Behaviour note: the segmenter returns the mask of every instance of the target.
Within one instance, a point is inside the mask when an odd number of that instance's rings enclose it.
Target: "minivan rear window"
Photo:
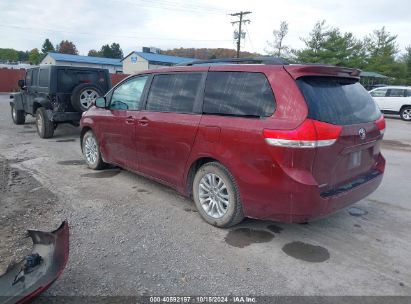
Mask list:
[[[264,74],[260,73],[238,72],[209,72],[207,77],[204,100],[203,113],[208,114],[253,117],[267,117],[272,115],[275,109],[275,99],[270,85]]]
[[[308,106],[309,114],[309,118],[337,125],[348,125],[368,122],[376,120],[381,116],[381,112],[370,95],[360,83],[354,79],[330,77],[301,77],[297,81],[301,91],[304,96]]]

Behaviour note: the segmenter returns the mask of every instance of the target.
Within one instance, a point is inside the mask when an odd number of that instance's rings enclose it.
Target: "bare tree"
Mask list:
[[[279,30],[273,30],[273,37],[272,41],[267,41],[267,45],[266,52],[270,55],[281,57],[282,56],[286,56],[289,52],[290,48],[288,46],[284,45],[284,39],[285,37],[288,33],[288,24],[285,20],[280,23],[280,27]]]

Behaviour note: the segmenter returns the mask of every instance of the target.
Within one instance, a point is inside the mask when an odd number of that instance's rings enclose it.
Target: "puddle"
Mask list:
[[[273,224],[270,225],[269,226],[268,224],[267,229],[275,233],[282,233],[280,232],[284,230],[283,228]]]
[[[25,134],[23,133],[28,134],[37,133],[37,131],[33,130],[29,131],[21,131],[17,133],[22,133]]]
[[[102,171],[95,173],[90,173],[82,174],[81,177],[94,178],[110,178],[115,176],[121,172],[120,170],[112,170],[110,171]]]
[[[275,237],[272,233],[262,230],[257,230],[249,228],[238,228],[228,232],[227,236],[225,238],[225,242],[234,247],[243,248],[251,244],[256,243],[263,243],[271,241]]]
[[[327,249],[323,247],[297,241],[298,242],[292,242],[285,245],[282,249],[286,254],[294,258],[308,262],[318,263],[323,262],[329,259],[330,255]]]
[[[66,160],[64,161],[58,161],[57,164],[62,165],[84,165],[86,164],[84,160]]]
[[[187,212],[197,212],[197,210],[195,209],[187,208],[182,209]]]
[[[59,140],[54,141],[56,142],[74,142],[77,140],[75,139],[63,139]]]
[[[356,207],[351,207],[347,209],[348,213],[352,216],[356,216],[357,217],[362,216],[368,214],[368,212],[360,208]]]

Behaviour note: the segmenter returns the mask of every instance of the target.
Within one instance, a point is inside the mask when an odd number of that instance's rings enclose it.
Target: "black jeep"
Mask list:
[[[15,124],[25,124],[25,115],[29,114],[36,117],[37,132],[41,138],[51,138],[58,124],[63,123],[70,123],[77,126],[81,117],[81,113],[89,108],[94,100],[98,97],[104,95],[111,87],[111,82],[109,73],[107,69],[90,68],[66,66],[42,66],[34,68],[28,69],[24,80],[19,80],[18,86],[22,89],[19,93],[13,94],[9,97],[13,100],[10,102],[12,118]]]

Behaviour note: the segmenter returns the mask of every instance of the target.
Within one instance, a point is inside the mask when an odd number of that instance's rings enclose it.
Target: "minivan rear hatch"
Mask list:
[[[380,158],[380,141],[385,128],[385,123],[380,111],[371,97],[358,81],[358,77],[351,77],[358,70],[334,68],[328,76],[324,73],[301,75],[296,79],[297,84],[306,101],[308,108],[308,119],[317,122],[321,122],[323,128],[340,129],[334,143],[329,145],[317,146],[312,169],[313,176],[320,186],[321,196],[329,196],[337,194],[362,183],[378,175],[378,166]]]

